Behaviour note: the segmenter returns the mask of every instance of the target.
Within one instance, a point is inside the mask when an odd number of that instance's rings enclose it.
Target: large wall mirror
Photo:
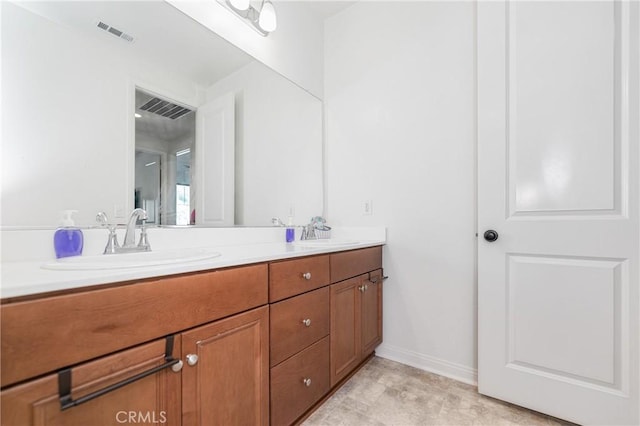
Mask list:
[[[60,210],[79,209],[78,222],[82,227],[92,225],[97,211],[105,211],[112,221],[121,223],[136,204],[148,209],[154,224],[181,224],[262,226],[271,224],[271,218],[294,216],[301,223],[322,212],[322,102],[163,1],[127,2],[121,1],[63,2],[50,1],[14,3],[0,2],[2,25],[2,227],[54,227]],[[175,120],[158,117],[155,124],[144,118],[136,123],[142,105],[156,98],[194,110]],[[168,120],[195,129],[195,135],[167,125]]]

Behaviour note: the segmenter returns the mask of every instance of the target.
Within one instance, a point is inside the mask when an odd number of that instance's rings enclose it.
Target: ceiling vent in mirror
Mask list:
[[[181,106],[180,106],[159,98],[153,97],[138,109],[162,116],[168,118],[172,119],[176,119],[193,111],[189,109]]]
[[[133,36],[130,35],[101,21],[97,21],[96,26],[100,29],[105,31],[119,38],[128,42],[133,42],[134,40]]]

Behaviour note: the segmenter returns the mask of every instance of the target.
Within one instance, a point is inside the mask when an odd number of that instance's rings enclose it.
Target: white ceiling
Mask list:
[[[302,3],[307,4],[310,10],[315,14],[325,19],[330,17],[340,12],[350,6],[356,3],[358,1],[344,1],[322,0],[303,0]]]

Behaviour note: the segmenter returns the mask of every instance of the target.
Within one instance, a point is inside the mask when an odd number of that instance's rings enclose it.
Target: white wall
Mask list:
[[[215,0],[201,1],[166,0],[172,5],[263,63],[280,73],[316,96],[321,97],[323,92],[323,19],[311,12],[309,8],[299,1],[274,1],[279,25],[277,30],[265,37],[257,33]]]
[[[95,214],[103,209],[112,218],[116,204],[125,212],[132,207],[133,189],[127,186],[133,169],[132,122],[135,83],[164,89],[174,98],[197,105],[198,87],[180,76],[165,73],[152,66],[148,66],[119,48],[120,39],[102,43],[47,20],[6,1],[2,4],[2,224],[16,226],[53,226],[58,224],[58,211],[66,209],[79,209],[78,224],[85,226],[94,223]]]
[[[291,206],[294,210],[295,223],[300,225],[308,223],[310,218],[322,214],[323,205],[322,174],[322,102],[260,63],[254,61],[230,76],[221,80],[206,91],[206,98],[210,100],[229,92],[234,92],[236,101],[236,176],[235,182],[236,204],[235,224],[270,225],[272,217],[279,217],[286,222]]]
[[[384,292],[384,342],[377,352],[383,356],[468,381],[473,381],[476,367],[475,210],[474,5],[470,2],[360,2],[326,21],[325,30],[325,96],[328,203],[328,221],[334,225],[385,225],[389,232],[384,254],[385,274],[389,275]],[[364,200],[373,200],[373,215],[362,214]]]

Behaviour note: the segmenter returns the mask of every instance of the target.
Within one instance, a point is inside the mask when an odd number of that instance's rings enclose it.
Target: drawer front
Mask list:
[[[324,286],[329,284],[329,255],[314,256],[279,262],[274,262],[269,265],[269,276],[270,280],[269,289],[269,301],[274,302]]]
[[[329,337],[325,337],[320,341],[275,367],[271,369],[271,425],[276,426],[291,424],[330,390],[329,368]]]
[[[331,270],[331,284],[366,273],[375,270],[382,268],[382,246],[368,248],[348,251],[331,254],[330,264]]]
[[[7,385],[125,348],[266,304],[268,295],[267,264],[249,266],[160,278],[110,288],[0,305],[2,387]]]
[[[74,401],[100,392],[112,386],[116,388],[75,406],[62,411],[59,397],[58,374],[52,374],[17,385],[2,391],[0,395],[2,425],[116,425],[133,423],[179,425],[182,417],[180,396],[181,374],[166,368],[138,380],[122,385],[133,377],[165,364],[166,340],[162,339],[73,367],[70,374],[71,394]],[[175,335],[172,356],[180,360],[180,335]],[[128,421],[128,413],[140,413],[140,417]],[[143,415],[147,421],[141,420]]]
[[[271,366],[276,365],[313,343],[328,335],[330,326],[329,315],[329,287],[326,287],[270,305],[271,312],[270,333],[271,338],[270,361]]]

